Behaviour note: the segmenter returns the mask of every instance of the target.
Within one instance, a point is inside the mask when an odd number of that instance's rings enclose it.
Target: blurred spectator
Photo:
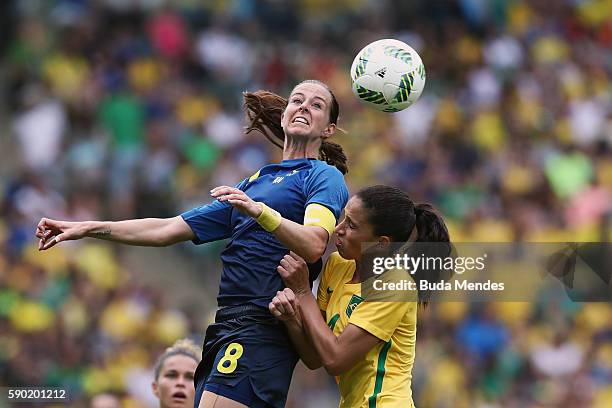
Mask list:
[[[584,353],[578,345],[569,341],[564,333],[558,333],[550,344],[544,344],[533,348],[531,358],[533,364],[537,372],[549,377],[568,377],[575,373],[580,369],[583,362]]]
[[[492,309],[487,308],[473,312],[458,328],[457,337],[460,345],[467,351],[473,354],[476,359],[485,359],[490,356],[499,354],[504,348],[508,341],[508,334],[507,327],[497,320],[492,314]]]
[[[121,403],[119,399],[115,395],[108,393],[104,393],[95,396],[92,398],[89,407],[92,408],[121,408]]]
[[[67,126],[65,108],[58,100],[47,96],[44,89],[39,84],[29,84],[23,91],[22,97],[23,111],[15,119],[13,127],[21,152],[23,165],[30,169],[46,171],[59,164],[60,151]]]

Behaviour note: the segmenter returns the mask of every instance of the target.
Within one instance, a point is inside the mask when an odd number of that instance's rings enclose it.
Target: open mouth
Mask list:
[[[293,123],[301,123],[307,125],[309,125],[309,123],[307,119],[303,117],[299,116],[295,118],[294,118],[292,122]]]
[[[187,395],[183,392],[182,391],[178,391],[172,394],[172,399],[178,401],[184,401],[187,399]]]

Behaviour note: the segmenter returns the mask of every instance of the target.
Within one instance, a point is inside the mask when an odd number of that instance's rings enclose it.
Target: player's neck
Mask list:
[[[373,271],[371,267],[372,262],[368,260],[360,259],[355,261],[355,271],[353,277],[349,283],[360,283],[366,280],[373,275]]]
[[[320,143],[316,140],[301,138],[294,138],[286,137],[283,152],[283,160],[287,160],[305,158],[318,158]]]
[[[350,283],[359,283],[364,281],[370,278],[375,275],[373,266],[375,259],[381,257],[388,256],[388,252],[386,249],[376,246],[372,246],[361,254],[360,258],[355,260],[355,272],[353,277]]]

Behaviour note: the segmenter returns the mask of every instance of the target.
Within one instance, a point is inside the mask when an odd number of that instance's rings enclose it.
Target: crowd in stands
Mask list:
[[[212,1],[26,0],[4,3],[0,56],[1,127],[0,145],[0,384],[66,387],[77,403],[107,391],[119,396],[125,408],[155,405],[150,389],[154,358],[177,339],[190,336],[199,342],[213,310],[197,311],[171,306],[165,288],[145,285],[123,260],[117,246],[89,240],[39,253],[33,232],[40,217],[77,220],[169,217],[211,200],[208,191],[217,185],[233,185],[268,163],[280,160],[280,151],[258,133],[245,134],[241,92],[267,89],[285,96],[301,79],[314,78],[327,82],[340,101],[340,131],[334,136],[350,156],[347,183],[352,193],[369,184],[391,184],[406,190],[416,201],[429,201],[442,211],[456,242],[513,242],[611,241],[612,235],[612,7],[608,0],[458,0],[436,1],[348,0],[218,0]],[[418,407],[612,407],[612,307],[610,303],[575,303],[566,298],[541,296],[522,302],[471,303],[433,303],[420,311],[413,390]],[[427,85],[419,102],[396,115],[380,113],[363,106],[351,92],[349,70],[354,55],[366,44],[380,38],[397,38],[415,47],[426,65]],[[338,397],[332,377],[298,368],[287,407],[300,408],[334,406]],[[199,251],[178,251],[178,255],[204,266],[201,273],[218,274],[218,245]],[[202,284],[202,296],[215,297],[217,288]]]

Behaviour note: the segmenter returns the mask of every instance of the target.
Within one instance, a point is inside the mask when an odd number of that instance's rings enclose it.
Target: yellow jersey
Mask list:
[[[333,252],[329,258],[324,268],[317,296],[317,303],[326,316],[326,321],[337,337],[349,324],[353,324],[367,331],[382,341],[369,351],[363,359],[348,371],[337,377],[341,397],[340,408],[393,408],[397,407],[408,408],[414,407],[411,388],[412,369],[415,356],[417,302],[385,302],[363,301],[360,283],[348,283],[353,277],[356,265],[355,261],[342,258],[338,252]]]

